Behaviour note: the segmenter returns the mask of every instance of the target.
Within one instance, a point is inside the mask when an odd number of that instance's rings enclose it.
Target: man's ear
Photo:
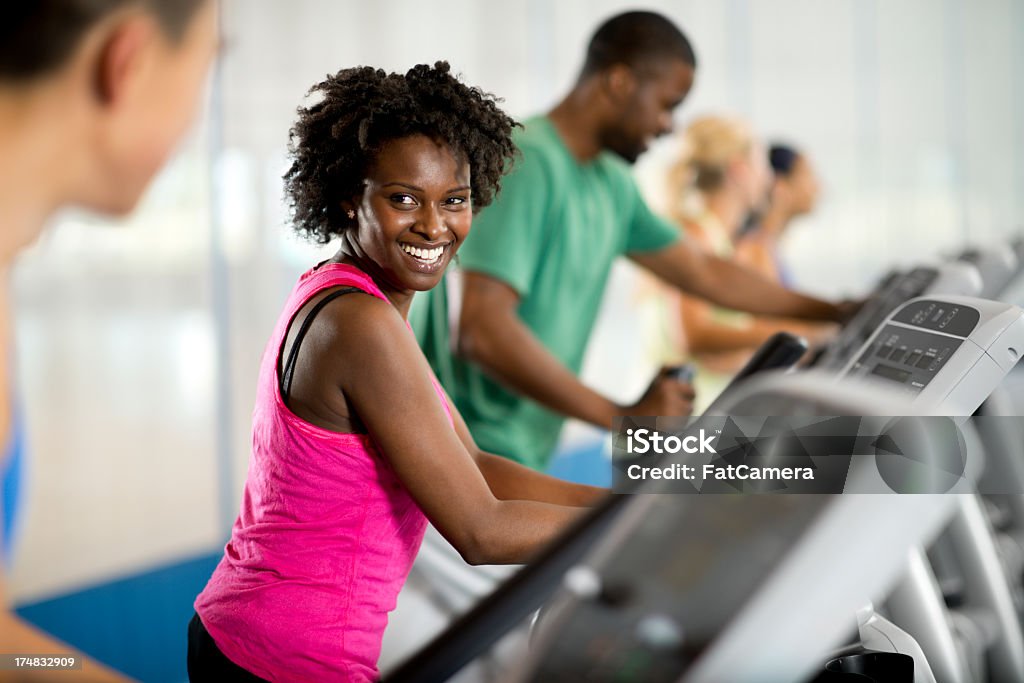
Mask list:
[[[636,89],[638,83],[636,74],[634,70],[625,64],[614,64],[606,70],[604,81],[606,90],[610,98],[614,101],[621,101],[630,97]]]
[[[96,95],[101,104],[108,106],[118,103],[129,89],[135,73],[143,67],[147,49],[155,38],[157,29],[153,21],[144,15],[138,14],[121,19],[107,30],[99,49],[94,70]]]

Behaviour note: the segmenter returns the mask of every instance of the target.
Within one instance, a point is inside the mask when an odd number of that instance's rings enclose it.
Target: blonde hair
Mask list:
[[[726,116],[706,116],[694,120],[680,135],[681,152],[678,159],[668,171],[668,191],[677,219],[691,219],[703,210],[702,194],[716,190],[723,184],[729,164],[738,157],[750,154],[754,144],[754,137],[751,128],[740,119]]]

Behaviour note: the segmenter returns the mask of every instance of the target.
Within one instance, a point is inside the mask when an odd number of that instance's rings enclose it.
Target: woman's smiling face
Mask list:
[[[364,192],[357,203],[344,204],[344,209],[355,211],[357,226],[345,238],[346,251],[355,263],[371,275],[386,294],[429,290],[437,284],[455,252],[469,233],[472,217],[469,163],[460,158],[446,145],[423,135],[415,135],[390,141],[384,144],[365,180]]]

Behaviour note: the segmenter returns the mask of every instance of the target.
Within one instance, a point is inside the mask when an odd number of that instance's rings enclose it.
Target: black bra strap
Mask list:
[[[316,316],[325,306],[338,297],[355,292],[364,292],[356,287],[347,287],[342,289],[332,292],[319,301],[311,310],[303,321],[297,333],[280,376],[280,384],[279,388],[283,401],[287,404],[300,345]]]

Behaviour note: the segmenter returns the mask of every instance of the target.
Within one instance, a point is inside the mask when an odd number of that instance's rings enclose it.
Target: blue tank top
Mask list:
[[[19,403],[16,399],[12,401],[11,432],[3,456],[0,460],[0,502],[2,506],[2,526],[0,526],[0,557],[7,566],[11,564],[13,542],[14,540],[24,466],[25,432]]]

